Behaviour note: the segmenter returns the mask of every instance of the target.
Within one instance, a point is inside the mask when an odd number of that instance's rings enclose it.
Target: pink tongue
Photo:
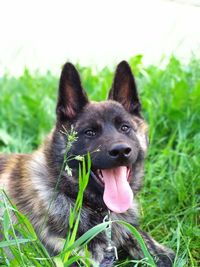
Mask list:
[[[133,198],[133,193],[127,180],[129,172],[127,168],[128,167],[123,166],[111,169],[105,170],[101,170],[102,172],[105,185],[104,193],[103,198],[106,205],[109,209],[117,213],[122,213],[126,211],[131,207]]]

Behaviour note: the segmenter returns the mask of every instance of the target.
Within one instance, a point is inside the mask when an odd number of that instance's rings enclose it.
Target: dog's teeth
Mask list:
[[[102,176],[102,171],[100,169],[96,169],[96,175],[98,179],[99,177],[99,180],[103,183],[104,183],[103,174]]]

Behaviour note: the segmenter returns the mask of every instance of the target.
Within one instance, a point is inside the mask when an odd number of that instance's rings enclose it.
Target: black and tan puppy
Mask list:
[[[53,195],[62,166],[66,149],[67,137],[63,132],[63,127],[69,131],[72,126],[77,133],[78,140],[73,143],[70,151],[70,155],[85,155],[89,151],[91,155],[92,166],[90,179],[84,195],[84,200],[78,234],[80,236],[92,227],[102,222],[109,209],[111,213],[111,220],[122,219],[135,226],[140,232],[151,254],[157,258],[157,266],[172,267],[174,255],[172,251],[161,245],[139,229],[137,203],[134,197],[140,187],[143,174],[143,165],[148,143],[147,138],[147,126],[141,115],[141,107],[133,75],[127,62],[123,61],[118,65],[108,100],[98,103],[89,102],[86,94],[81,85],[79,74],[73,65],[69,63],[65,64],[61,74],[59,87],[57,109],[57,120],[56,125],[42,147],[32,154],[28,155],[0,155],[0,182],[12,200],[22,212],[28,216],[40,238],[50,253],[55,254],[61,250],[68,230],[68,222],[70,207],[74,205],[78,190],[78,164],[74,159],[68,163],[73,172],[71,177],[64,170],[61,174],[61,179],[58,186],[56,197]],[[144,256],[134,237],[124,227],[117,224],[113,224],[112,232],[113,244],[120,250],[134,259],[139,259]],[[90,242],[89,249],[94,260],[103,266],[111,266],[105,262],[105,251],[108,241],[106,235],[102,233]],[[45,223],[42,232],[38,229]],[[49,205],[52,197],[54,201]]]

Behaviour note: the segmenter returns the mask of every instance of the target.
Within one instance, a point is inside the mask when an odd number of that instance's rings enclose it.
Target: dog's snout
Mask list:
[[[118,144],[112,145],[111,149],[108,152],[110,157],[114,158],[112,159],[124,158],[128,159],[131,154],[132,149],[131,148],[131,147],[126,144],[125,144],[121,143],[123,144]]]

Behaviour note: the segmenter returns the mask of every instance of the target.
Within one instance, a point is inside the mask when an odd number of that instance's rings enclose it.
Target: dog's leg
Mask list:
[[[146,233],[140,230],[141,231],[139,231],[146,245],[148,250],[153,257],[157,267],[172,267],[175,256],[174,252],[170,249],[160,244],[156,241],[150,236]],[[126,243],[124,243],[123,247],[133,259],[139,259],[144,258],[144,256],[139,244],[138,243],[135,238],[131,235],[130,234],[129,238]]]
[[[142,231],[140,231],[140,233],[142,236],[144,241],[151,255],[155,257],[155,261],[157,259],[156,263],[158,267],[171,267],[173,264],[175,256],[175,253],[170,249],[160,244],[156,241],[150,236],[146,233]]]

